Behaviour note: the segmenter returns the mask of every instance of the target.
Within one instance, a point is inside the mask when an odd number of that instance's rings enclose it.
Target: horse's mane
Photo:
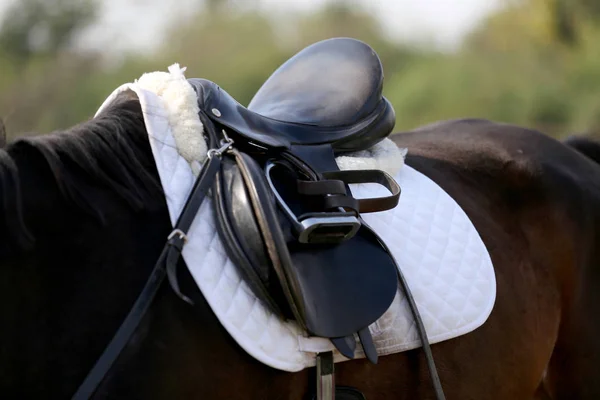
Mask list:
[[[4,220],[4,227],[0,221],[0,236],[12,239],[14,245],[28,248],[34,241],[25,223],[22,197],[27,190],[20,183],[19,168],[28,168],[27,164],[18,165],[15,159],[42,158],[46,163],[63,197],[85,211],[104,222],[104,216],[90,187],[104,187],[116,194],[130,206],[133,211],[150,210],[163,206],[164,198],[152,156],[140,104],[137,99],[123,97],[118,99],[95,118],[65,130],[45,135],[21,138],[0,149],[0,211]],[[0,248],[8,244],[3,240]]]

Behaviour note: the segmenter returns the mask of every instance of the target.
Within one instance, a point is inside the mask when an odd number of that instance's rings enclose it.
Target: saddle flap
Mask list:
[[[224,157],[221,167],[214,186],[215,200],[212,207],[215,213],[217,230],[230,257],[252,291],[259,298],[275,313],[290,318],[294,316],[289,308],[278,278],[273,269],[266,244],[266,239],[261,231],[260,224],[254,211],[254,207],[250,190],[255,191],[255,187],[248,187],[240,169],[232,157]],[[268,193],[259,189],[260,201],[264,204],[272,200]]]
[[[397,290],[397,271],[394,259],[381,245],[377,236],[366,226],[362,226],[352,238],[341,244],[332,245],[300,244],[288,231],[286,218],[278,209],[266,182],[265,173],[255,159],[241,153],[236,158],[234,169],[239,169],[245,186],[244,194],[250,201],[238,201],[236,207],[245,207],[232,213],[228,206],[223,191],[235,186],[230,183],[220,183],[222,187],[215,191],[215,202],[222,204],[216,208],[219,224],[225,224],[227,229],[220,228],[219,232],[229,248],[244,248],[252,244],[252,251],[261,255],[254,260],[269,260],[269,276],[279,280],[278,296],[273,295],[274,286],[266,287],[269,282],[261,281],[265,288],[256,293],[266,301],[265,291],[278,300],[279,308],[289,307],[295,319],[312,335],[331,338],[352,335],[374,322],[385,312],[392,302]],[[250,271],[260,276],[261,266],[253,265]],[[245,264],[236,262],[237,267],[246,269]],[[262,242],[260,246],[255,243],[257,236]],[[242,215],[243,213],[254,214],[251,218]]]
[[[367,226],[362,225],[356,235],[349,240],[335,246],[327,245],[318,246],[298,244],[290,245],[289,250],[294,264],[290,272],[300,285],[299,299],[305,312],[306,327],[313,335],[325,337],[341,337],[358,331],[374,322],[387,311],[395,296],[398,288],[397,271],[395,262],[391,256],[381,245],[376,235]]]

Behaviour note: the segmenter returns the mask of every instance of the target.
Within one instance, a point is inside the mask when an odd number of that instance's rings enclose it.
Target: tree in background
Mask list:
[[[396,110],[397,132],[442,119],[466,117],[480,117],[537,128],[558,137],[574,131],[589,132],[600,129],[600,53],[596,50],[600,35],[600,4],[593,0],[507,0],[506,6],[488,17],[468,36],[459,50],[447,54],[422,46],[417,48],[386,37],[379,20],[352,1],[332,1],[312,12],[279,14],[256,7],[257,1],[204,0],[201,8],[172,23],[163,43],[151,54],[127,54],[117,63],[103,63],[107,56],[100,52],[82,52],[72,46],[80,33],[95,20],[98,10],[97,0],[17,0],[0,27],[0,117],[4,119],[9,132],[45,132],[69,126],[92,116],[99,105],[115,87],[138,78],[144,72],[160,70],[175,62],[187,67],[187,76],[213,80],[243,104],[247,104],[261,84],[279,65],[308,44],[335,36],[349,36],[365,41],[381,56],[385,71],[384,91]]]
[[[488,112],[466,102],[461,107],[478,111],[478,115],[489,115],[503,121],[524,124],[538,128],[557,136],[567,135],[569,131],[598,132],[600,127],[600,54],[597,50],[597,44],[600,37],[600,4],[594,0],[507,0],[505,7],[487,18],[465,40],[463,51],[454,58],[471,59],[469,67],[480,63],[479,73],[489,77],[479,80],[481,88],[487,89],[486,99],[494,99],[491,104],[487,103]],[[497,96],[492,93],[504,93]]]
[[[4,123],[1,118],[0,121],[0,148],[3,148],[6,144],[6,130],[4,124]]]
[[[558,40],[563,43],[573,46],[577,43],[580,37],[581,28],[587,24],[597,24],[600,19],[600,2],[597,0],[546,0],[552,10],[553,16],[554,31]]]
[[[13,132],[39,130],[46,131],[63,127],[87,117],[82,111],[90,101],[85,97],[73,102],[77,93],[86,87],[85,77],[97,68],[98,55],[84,54],[73,48],[73,44],[80,34],[95,21],[99,11],[97,0],[18,0],[10,6],[0,24],[0,63],[2,70],[0,77],[0,118],[4,118],[9,135]]]
[[[268,15],[250,7],[244,8],[225,7],[227,0],[212,0],[213,6],[201,11],[184,23],[180,21],[174,26],[157,52],[157,58],[163,60],[160,69],[172,62],[178,62],[187,67],[187,75],[205,78],[217,83],[243,104],[247,105],[260,86],[276,68],[307,45],[332,37],[349,36],[365,41],[374,48],[383,60],[384,67],[400,67],[404,59],[409,57],[412,51],[386,39],[377,19],[355,6],[339,3],[327,4],[322,8],[312,12],[282,15]]]
[[[97,16],[98,7],[95,0],[83,0],[79,1],[67,0],[19,0],[8,9],[3,20],[0,24],[0,50],[7,56],[22,63],[26,61],[35,54],[46,54],[51,56],[70,46],[74,38],[94,21]]]

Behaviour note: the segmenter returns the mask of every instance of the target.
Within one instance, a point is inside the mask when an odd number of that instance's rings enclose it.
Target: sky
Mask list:
[[[349,0],[358,3],[372,12],[379,17],[383,25],[392,37],[404,40],[427,40],[445,47],[452,47],[458,44],[464,35],[468,32],[484,17],[494,10],[498,8],[502,0]],[[309,9],[323,4],[325,0],[261,0],[263,7],[295,9]]]
[[[356,2],[365,7],[379,17],[387,33],[393,38],[405,41],[425,41],[442,48],[451,49],[459,43],[464,34],[471,30],[481,19],[496,8],[502,0],[347,0]],[[103,14],[100,24],[82,39],[85,44],[91,46],[111,46],[108,50],[131,49],[143,50],[152,48],[161,38],[161,32],[170,22],[191,9],[200,0],[177,0],[177,2],[161,0],[102,0]],[[252,0],[264,10],[282,12],[307,11],[318,7],[328,0]],[[0,0],[0,18],[9,4],[19,0]],[[244,0],[236,0],[240,4],[245,4]]]

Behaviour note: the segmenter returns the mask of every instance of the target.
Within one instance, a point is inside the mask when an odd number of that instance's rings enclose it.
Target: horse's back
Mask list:
[[[546,375],[545,389],[558,398],[573,396],[584,399],[600,397],[597,368],[600,361],[600,347],[594,339],[600,334],[600,323],[596,318],[600,302],[600,165],[573,148],[534,130],[485,120],[453,120],[438,123],[393,136],[399,146],[408,148],[407,164],[428,176],[453,196],[473,221],[490,252],[496,271],[498,289],[495,307],[486,325],[471,335],[489,335],[490,345],[501,347],[516,360],[531,346],[532,353],[517,364],[525,376],[541,368],[540,382]],[[514,337],[509,332],[521,333]]]

